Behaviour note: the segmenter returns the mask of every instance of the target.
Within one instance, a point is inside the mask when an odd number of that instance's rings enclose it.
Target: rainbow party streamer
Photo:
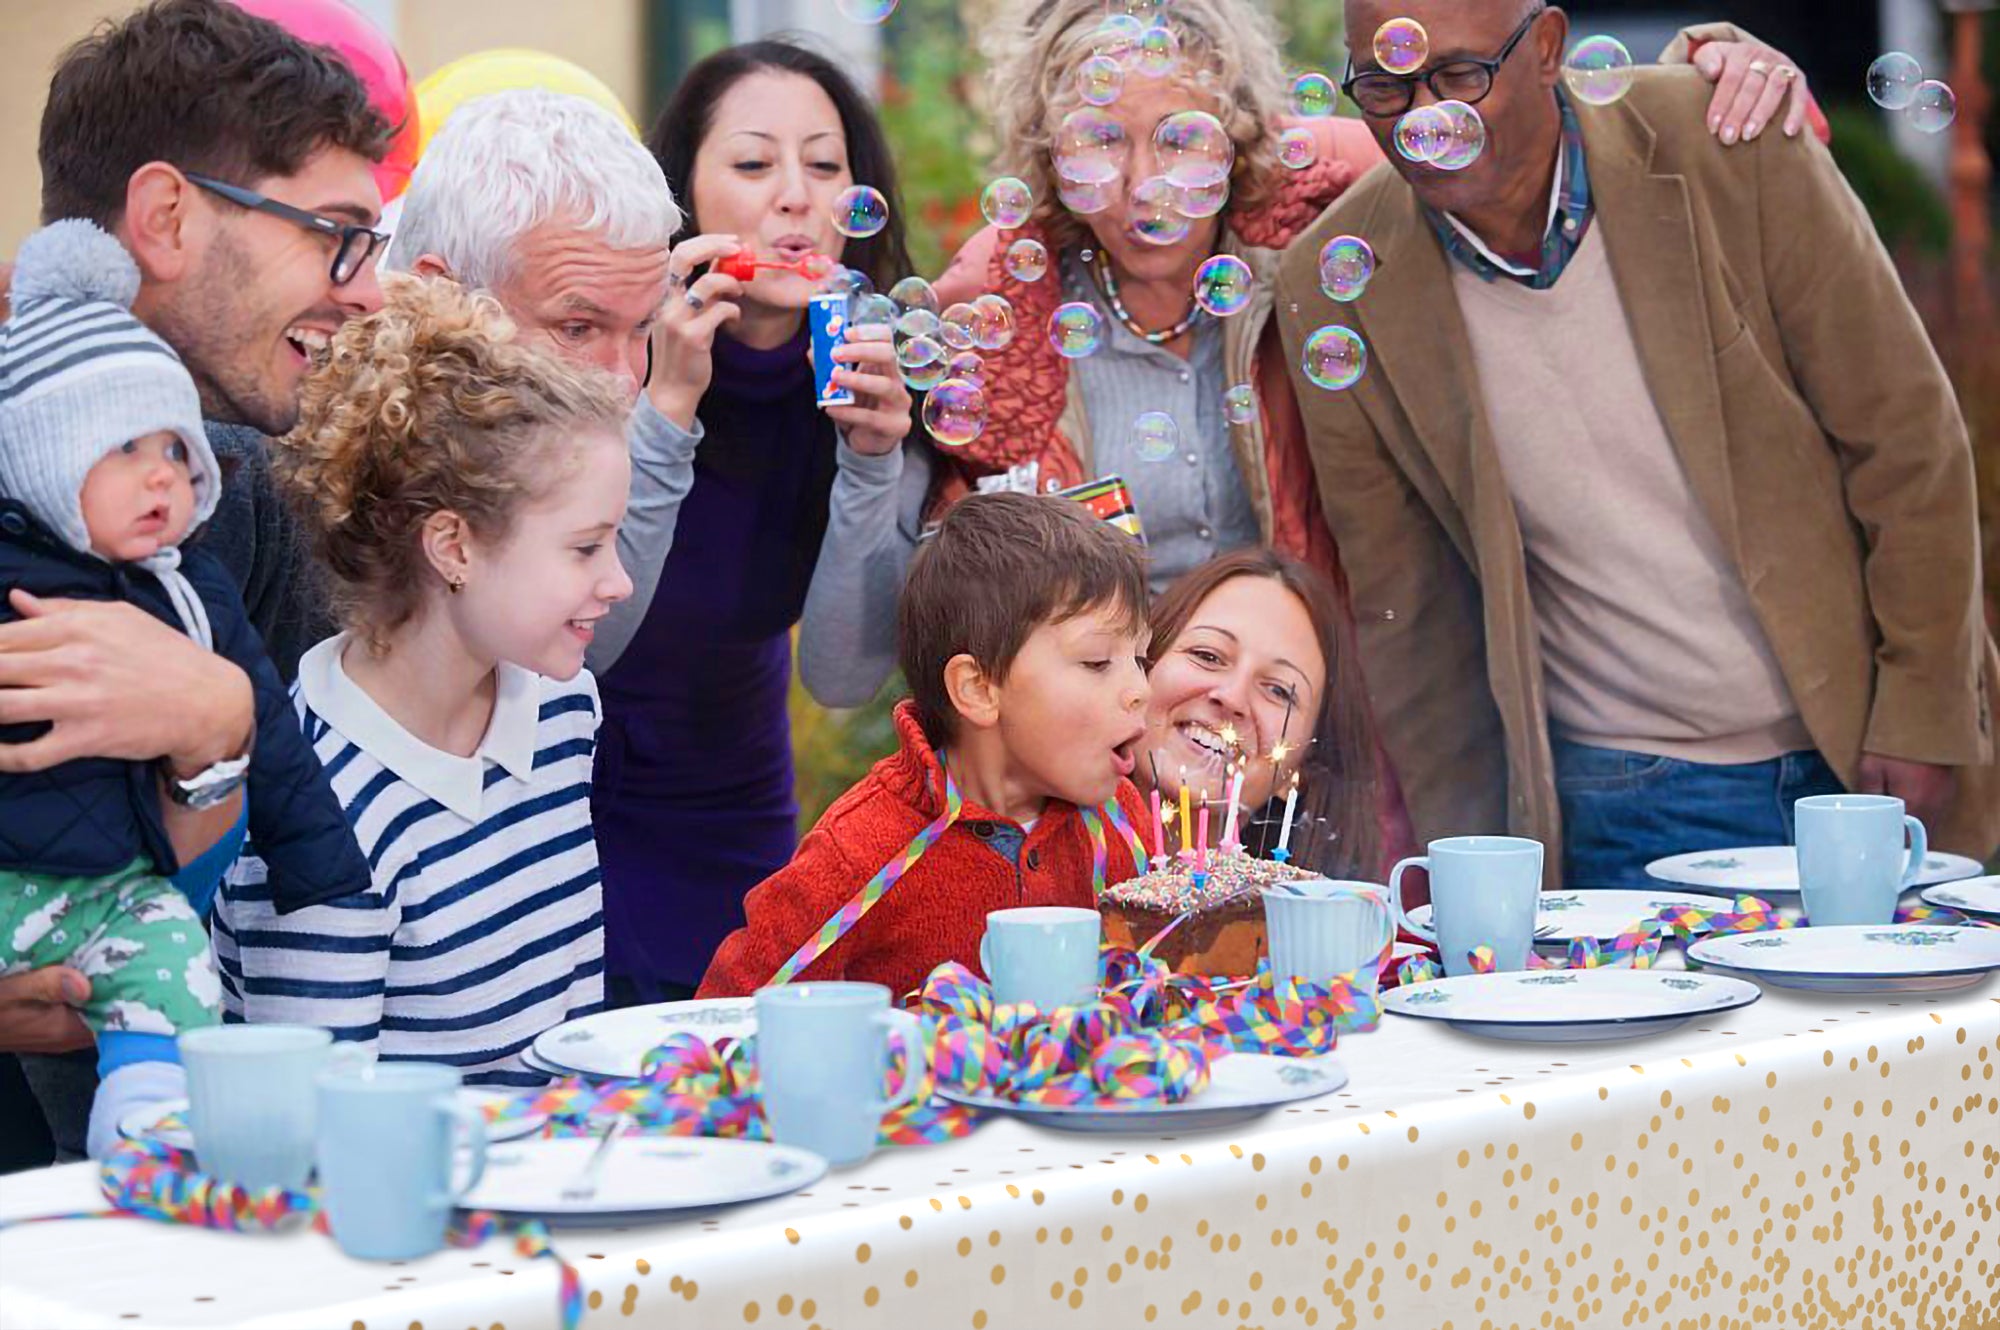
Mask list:
[[[324,1235],[329,1231],[318,1188],[295,1190],[276,1188],[254,1191],[198,1171],[191,1153],[155,1140],[120,1140],[101,1164],[100,1189],[113,1208],[0,1221],[0,1230],[19,1224],[105,1218],[136,1218],[238,1233],[274,1232],[307,1225]],[[537,1221],[507,1222],[489,1212],[456,1212],[446,1238],[453,1247],[476,1247],[496,1235],[511,1234],[519,1255],[553,1260],[560,1269],[559,1311],[561,1330],[577,1330],[584,1308],[580,1276],[556,1251],[546,1227]]]

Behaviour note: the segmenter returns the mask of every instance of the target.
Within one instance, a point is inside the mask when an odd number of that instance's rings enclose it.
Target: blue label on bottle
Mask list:
[[[812,296],[808,313],[810,322],[817,403],[821,406],[854,404],[855,398],[851,389],[833,384],[832,374],[838,363],[832,357],[833,350],[844,342],[849,298],[846,293],[829,293]]]

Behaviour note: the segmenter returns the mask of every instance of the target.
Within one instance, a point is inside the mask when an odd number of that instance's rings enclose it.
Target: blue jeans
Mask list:
[[[1794,843],[1794,802],[1804,796],[1842,792],[1844,787],[1817,751],[1791,753],[1770,761],[1738,765],[1712,765],[1573,743],[1552,737],[1558,792],[1564,823],[1564,882],[1570,888],[1647,888],[1654,884],[1643,871],[1650,860],[1693,851]]]

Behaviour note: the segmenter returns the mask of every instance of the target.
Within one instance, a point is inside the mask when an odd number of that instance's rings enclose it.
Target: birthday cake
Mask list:
[[[1137,950],[1186,915],[1151,951],[1178,972],[1206,976],[1249,976],[1265,950],[1265,918],[1259,889],[1276,883],[1312,876],[1302,869],[1232,851],[1209,855],[1207,872],[1198,883],[1193,862],[1176,858],[1163,867],[1106,889],[1098,901],[1107,942]]]

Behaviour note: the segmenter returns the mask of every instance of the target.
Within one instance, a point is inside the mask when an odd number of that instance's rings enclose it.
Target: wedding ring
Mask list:
[[[1761,75],[1766,75],[1770,73],[1770,67],[1768,63],[1760,59],[1751,61],[1748,67],[1748,71]]]
[[[1798,70],[1788,65],[1779,65],[1773,72],[1773,77],[1781,81],[1787,81],[1796,76]]]
[[[685,297],[686,304],[694,311],[698,312],[704,308],[705,302],[698,294],[691,291]]]
[[[668,286],[670,290],[680,290],[685,286],[686,282],[685,276],[678,272],[669,270]]]

